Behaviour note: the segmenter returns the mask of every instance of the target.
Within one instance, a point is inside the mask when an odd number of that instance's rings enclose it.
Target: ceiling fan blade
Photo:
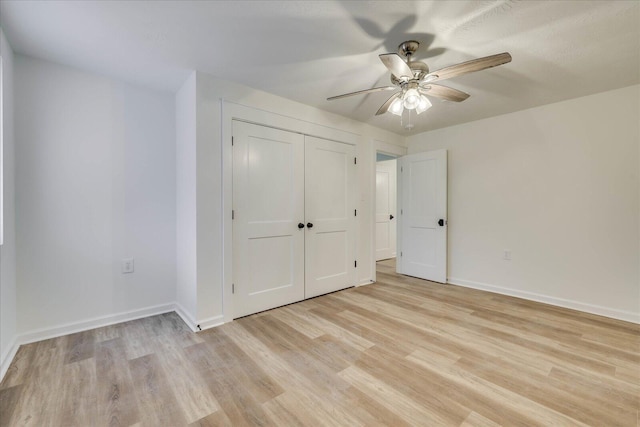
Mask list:
[[[391,96],[379,109],[376,113],[376,115],[381,115],[387,112],[390,106],[395,99],[399,97],[402,93],[403,92],[399,91]]]
[[[380,58],[384,65],[390,70],[393,75],[399,79],[402,78],[413,79],[413,72],[407,64],[398,54],[392,53],[378,55]]]
[[[352,96],[357,95],[372,93],[382,91],[398,89],[394,86],[387,86],[385,87],[379,87],[353,92],[327,98],[327,100],[334,100]]]
[[[436,97],[451,101],[457,102],[461,102],[467,99],[470,95],[462,91],[452,88],[440,85],[434,84],[428,84],[420,87],[420,91],[427,95]]]
[[[512,58],[508,52],[503,53],[476,59],[451,66],[429,73],[423,80],[429,83],[439,80],[449,79],[465,74],[483,70],[489,68],[505,64],[506,63],[511,62]]]

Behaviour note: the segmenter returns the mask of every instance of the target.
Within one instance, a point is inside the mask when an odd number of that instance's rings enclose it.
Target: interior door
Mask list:
[[[233,255],[234,317],[239,317],[304,299],[304,260],[305,228],[299,228],[304,222],[304,137],[298,134],[246,123],[233,121],[233,217]]]
[[[381,161],[376,163],[376,218],[375,216],[376,261],[396,257],[396,218],[397,214],[396,209],[396,170],[397,160],[391,160]]]
[[[313,297],[355,285],[355,187],[355,146],[307,136],[305,140],[305,202],[306,222],[305,298]]]
[[[400,241],[401,256],[398,258],[397,269],[399,273],[439,282],[446,283],[447,253],[447,150],[439,150],[404,156],[400,160],[399,191],[401,192]]]

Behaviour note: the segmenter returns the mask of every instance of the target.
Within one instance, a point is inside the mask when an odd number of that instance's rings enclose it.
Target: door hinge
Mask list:
[[[235,284],[232,284],[232,294],[236,293],[235,292]]]
[[[235,217],[235,212],[236,211],[232,210],[232,221]]]
[[[358,210],[354,209],[354,216],[357,216],[357,211]]]
[[[403,167],[401,167],[401,174],[403,171]]]
[[[357,261],[358,260],[354,261],[354,267],[357,268]]]
[[[357,164],[357,157],[354,157],[354,164]]]
[[[234,138],[232,135],[232,147],[234,144]]]
[[[402,250],[400,253],[401,258],[403,255]]]
[[[403,209],[401,209],[401,215],[403,215]]]

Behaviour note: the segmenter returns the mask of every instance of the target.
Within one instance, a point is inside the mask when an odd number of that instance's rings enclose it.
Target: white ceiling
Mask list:
[[[640,83],[640,2],[636,1],[347,1],[0,1],[0,23],[15,51],[157,88],[176,91],[192,70],[198,70],[406,135],[635,84]],[[399,43],[414,38],[422,43],[416,58],[425,59],[431,70],[495,53],[510,52],[514,60],[509,64],[442,82],[472,95],[463,104],[434,100],[432,109],[412,120],[416,127],[410,132],[403,129],[396,115],[373,116],[390,94],[385,92],[328,102],[326,97],[388,83],[388,73],[378,58],[379,53],[395,52]]]

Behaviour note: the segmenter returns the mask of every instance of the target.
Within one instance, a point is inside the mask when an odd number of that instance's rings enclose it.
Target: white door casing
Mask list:
[[[305,136],[305,206],[306,220],[305,297],[309,298],[349,287],[355,285],[355,211],[356,207],[355,194],[355,147],[351,145]]]
[[[234,144],[233,151],[233,259],[234,317],[239,317],[304,299],[304,262],[305,228],[299,228],[297,224],[304,222],[304,135],[235,121],[233,125]]]
[[[397,188],[396,177],[397,173],[396,171],[397,161],[394,159],[378,162],[376,164],[376,185],[375,228],[376,261],[396,257],[396,225],[397,221],[396,202],[396,192]]]
[[[447,150],[439,150],[403,156],[399,160],[400,170],[399,179],[400,204],[401,214],[399,218],[399,241],[401,256],[397,258],[397,271],[402,274],[439,282],[446,283],[447,261]]]
[[[376,165],[378,154],[388,155],[397,159],[407,154],[407,148],[387,143],[374,139],[372,143],[373,148],[370,153],[371,166],[369,171],[370,175],[370,187],[371,195],[375,198],[376,169]],[[372,239],[369,245],[370,251],[370,262],[368,271],[373,282],[377,281],[377,276],[376,269],[377,265],[375,252],[376,248],[375,242]],[[373,200],[369,207],[371,218],[369,222],[370,226],[370,238],[375,240],[375,216],[376,204]],[[398,255],[400,244],[399,237],[400,233],[399,226],[399,215],[396,215],[397,226],[396,224],[397,235]],[[360,284],[367,281],[363,280],[364,276],[360,276]],[[397,201],[399,202],[400,194],[397,192]],[[399,214],[399,210],[396,211]]]

